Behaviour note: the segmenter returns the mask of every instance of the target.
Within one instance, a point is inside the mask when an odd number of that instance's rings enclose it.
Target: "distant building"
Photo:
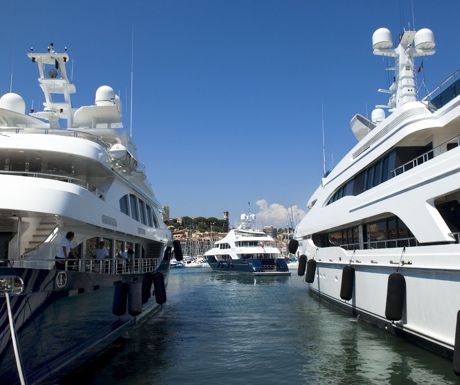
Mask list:
[[[164,211],[163,220],[166,222],[170,220],[170,210],[169,206],[165,206],[163,207]]]
[[[270,236],[274,239],[278,238],[277,237],[277,229],[272,226],[266,226],[263,228],[263,232]]]

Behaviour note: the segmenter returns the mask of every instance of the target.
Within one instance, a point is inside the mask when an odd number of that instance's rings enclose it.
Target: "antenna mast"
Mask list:
[[[130,137],[132,137],[132,129],[133,101],[133,61],[134,61],[133,57],[134,47],[133,49],[134,41],[134,35],[133,26],[132,29],[132,43],[131,62],[131,88],[130,107]]]
[[[326,175],[326,163],[325,148],[325,144],[324,125],[324,111],[323,102],[322,105],[322,131],[323,157],[323,175]]]
[[[11,94],[13,87],[13,83],[14,65],[15,47],[15,40],[14,38],[13,47],[13,53],[11,69],[10,84],[10,91],[9,91]]]

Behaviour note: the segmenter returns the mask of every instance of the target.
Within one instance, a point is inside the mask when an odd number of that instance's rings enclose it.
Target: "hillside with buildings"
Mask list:
[[[229,214],[227,211],[223,213],[223,218],[219,219],[215,217],[191,217],[185,216],[177,218],[169,218],[169,207],[165,206],[165,216],[164,220],[173,234],[173,237],[181,242],[184,256],[196,257],[204,254],[207,250],[211,248],[214,242],[225,237],[231,228],[229,224]],[[266,226],[261,229],[276,241],[277,246],[283,255],[288,255],[287,245],[293,232],[292,228],[277,229],[271,226]]]

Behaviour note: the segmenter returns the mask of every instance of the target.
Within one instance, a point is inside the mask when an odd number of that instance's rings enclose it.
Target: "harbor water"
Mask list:
[[[62,385],[102,385],[115,384],[119,385],[240,384],[406,384],[460,384],[460,378],[453,373],[451,362],[401,340],[358,319],[353,318],[308,294],[307,284],[293,271],[291,277],[251,277],[214,274],[207,268],[182,268],[171,270],[168,291],[168,300],[161,312],[156,317],[138,324],[93,360],[59,382]]]

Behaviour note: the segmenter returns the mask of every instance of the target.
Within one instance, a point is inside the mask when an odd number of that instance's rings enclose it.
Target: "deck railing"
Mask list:
[[[451,144],[455,147],[460,146],[460,135],[457,136],[446,141],[432,149],[426,152],[425,153],[414,158],[408,162],[391,171],[391,178],[401,174],[430,160],[437,156],[450,150],[451,148],[446,145]]]
[[[10,134],[39,134],[61,136],[78,138],[88,140],[97,143],[107,149],[110,148],[110,144],[104,141],[97,135],[80,131],[68,129],[30,128],[14,127],[16,128],[1,128],[0,132],[5,135]]]
[[[157,269],[159,262],[159,258],[136,258],[131,260],[117,259],[106,259],[102,260],[90,259],[80,259],[82,260],[68,259],[63,261],[64,270],[69,271],[88,272],[98,274],[115,274],[140,273],[153,272]],[[55,269],[56,259],[10,259],[10,260],[0,260],[0,266],[21,268],[44,269],[52,270]]]
[[[25,171],[10,171],[0,170],[0,174],[9,175],[13,175],[31,177],[48,179],[61,181],[63,182],[75,184],[87,190],[102,199],[104,198],[104,191],[88,183],[87,181],[73,177],[54,174],[52,173],[33,172]]]
[[[417,246],[418,243],[415,237],[409,237],[407,238],[391,239],[379,240],[375,240],[363,242],[362,246],[358,243],[343,244],[339,246],[346,250],[357,250],[378,249],[393,248],[404,247]]]
[[[460,79],[457,79],[460,74],[460,70],[457,70],[432,91],[422,99],[422,102],[430,102],[434,107],[438,109],[445,105],[455,97],[460,94]],[[433,97],[434,93],[437,95]]]

